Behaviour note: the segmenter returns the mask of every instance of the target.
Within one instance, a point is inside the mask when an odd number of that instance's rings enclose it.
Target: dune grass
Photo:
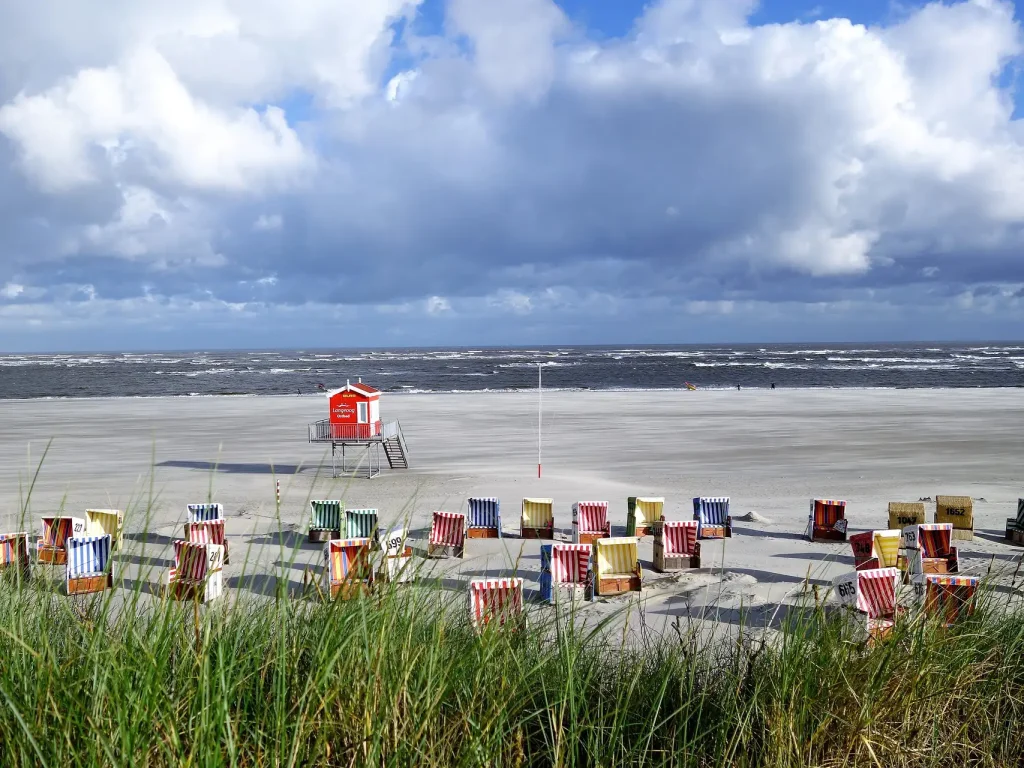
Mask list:
[[[33,765],[731,765],[744,766],[847,765],[924,766],[1021,764],[1024,681],[1024,633],[1019,616],[980,611],[952,630],[910,620],[890,640],[870,648],[855,640],[844,618],[821,608],[793,615],[773,641],[703,642],[687,632],[619,647],[604,633],[577,629],[569,618],[536,611],[530,629],[471,633],[462,596],[430,585],[384,589],[368,597],[330,604],[286,597],[202,606],[110,592],[82,600],[59,596],[40,577],[24,584],[7,573],[0,594],[0,735],[6,764]]]

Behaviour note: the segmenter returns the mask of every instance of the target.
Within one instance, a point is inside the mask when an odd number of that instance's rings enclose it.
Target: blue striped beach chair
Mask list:
[[[471,497],[467,500],[468,512],[468,525],[466,538],[502,538],[502,528],[500,510],[500,500],[494,497]]]
[[[29,577],[31,571],[29,549],[29,535],[26,531],[16,533],[0,534],[0,572],[15,571],[25,578]]]
[[[225,517],[223,507],[220,503],[198,503],[198,504],[187,504],[187,522],[203,522],[222,519]]]
[[[350,539],[361,538],[368,538],[376,540],[378,531],[378,509],[345,509],[345,537]]]
[[[66,553],[66,593],[70,595],[100,592],[113,586],[111,562],[112,538],[108,533],[100,536],[72,536],[65,541]]]
[[[338,500],[310,500],[310,521],[308,537],[309,542],[322,542],[341,538],[342,527],[344,516],[344,504]]]
[[[731,537],[732,533],[732,522],[730,512],[730,497],[693,497],[694,520],[698,521],[698,538],[705,539]]]

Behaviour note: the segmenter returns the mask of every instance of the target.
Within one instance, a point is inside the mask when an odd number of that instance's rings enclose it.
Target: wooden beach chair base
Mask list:
[[[113,587],[113,580],[112,573],[105,573],[68,579],[66,583],[66,590],[68,595],[84,594],[100,592]]]
[[[465,546],[432,544],[428,544],[427,555],[431,558],[464,558]]]
[[[955,540],[973,541],[974,537],[974,533],[973,529],[961,529],[953,528],[951,538]]]
[[[362,595],[368,595],[370,592],[370,582],[362,580],[347,580],[342,582],[336,583],[330,585],[330,599],[335,600],[346,600],[355,598]]]
[[[466,537],[472,539],[492,539],[500,538],[500,532],[497,528],[483,527],[469,527],[466,532]]]
[[[554,531],[553,527],[544,527],[540,528],[530,527],[521,527],[521,539],[535,539],[554,540]]]
[[[949,558],[941,557],[939,558],[921,558],[922,573],[930,574],[946,574],[958,572],[958,564],[956,558]]]
[[[638,538],[642,538],[648,536],[652,536],[654,531],[653,525],[649,524],[641,524],[637,523],[635,527],[635,531],[633,535]]]
[[[666,555],[663,540],[655,536],[653,555],[653,562],[655,570],[663,573],[701,567],[700,543],[697,542],[692,555]]]
[[[339,529],[316,529],[310,528],[308,534],[308,543],[322,543],[341,538],[341,533]]]
[[[812,530],[810,539],[812,542],[817,541],[847,541],[847,534],[845,530],[836,530],[832,528],[827,528],[815,526]]]
[[[641,578],[633,574],[631,575],[624,574],[618,575],[605,576],[599,579],[597,585],[597,593],[601,596],[606,596],[622,594],[629,592],[637,592],[641,591]]]
[[[705,539],[712,539],[731,538],[732,534],[731,530],[731,526],[713,526],[703,525],[701,528],[700,538]]]
[[[1006,540],[1016,544],[1024,544],[1024,529],[1008,528],[1006,531]]]
[[[587,533],[578,533],[579,542],[577,543],[593,545],[599,538],[610,538],[610,532],[587,532]]]
[[[46,545],[38,545],[37,554],[39,563],[47,563],[57,565],[61,565],[66,564],[66,550],[62,547],[58,547]]]

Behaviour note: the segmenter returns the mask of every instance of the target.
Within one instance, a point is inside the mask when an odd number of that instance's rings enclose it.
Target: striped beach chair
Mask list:
[[[847,501],[843,500],[812,499],[810,503],[810,510],[808,526],[808,536],[811,541],[825,540],[834,541],[847,541],[847,521],[845,517]]]
[[[165,595],[174,599],[194,599],[204,603],[223,596],[223,582],[224,546],[217,544],[175,540],[174,545],[174,566],[168,569],[164,590]]]
[[[467,538],[502,538],[502,528],[500,510],[500,500],[494,497],[471,497],[467,500],[468,514]]]
[[[376,540],[378,533],[378,509],[345,509],[345,536],[350,539],[361,538],[368,538]]]
[[[522,503],[521,528],[521,537],[525,539],[554,539],[554,523],[553,500],[549,498],[523,498]]]
[[[952,538],[958,540],[974,540],[973,499],[969,496],[954,496],[936,495],[936,502],[935,523],[941,524],[948,523],[953,527]]]
[[[639,592],[642,587],[642,572],[638,556],[638,543],[635,537],[616,537],[597,540],[594,545],[596,565],[595,572],[595,588],[598,595],[613,595],[633,591]]]
[[[412,562],[412,548],[407,542],[407,534],[404,528],[396,528],[391,530],[378,532],[377,546],[382,551],[382,558],[377,575],[383,582],[407,583],[415,580],[415,573]]]
[[[1019,544],[1024,542],[1024,498],[1020,498],[1017,504],[1017,513],[1016,518],[1007,518],[1005,539]]]
[[[432,517],[432,523],[428,541],[428,557],[464,557],[465,547],[465,540],[466,518],[463,513],[435,511]]]
[[[523,614],[523,579],[518,577],[507,578],[475,578],[469,582],[469,616],[472,627],[479,633],[489,626],[503,627],[507,625],[516,625],[526,620]]]
[[[854,610],[866,620],[864,625],[869,639],[880,639],[889,633],[898,615],[896,592],[900,577],[899,571],[895,568],[878,568],[851,572],[838,577],[833,582],[833,589],[837,598],[841,604]]]
[[[86,514],[87,535],[97,536],[105,534],[111,534],[113,551],[120,551],[123,547],[123,518],[124,514],[122,510],[106,509],[87,509]]]
[[[313,543],[322,542],[340,538],[344,516],[344,507],[342,502],[338,500],[310,500],[310,521],[308,535],[308,541]]]
[[[611,534],[611,525],[608,519],[608,501],[578,501],[573,504],[572,509],[573,542],[580,544],[591,544],[599,538],[609,538]]]
[[[215,544],[223,547],[223,564],[229,564],[229,547],[225,531],[225,519],[212,519],[203,521],[185,523],[185,540],[191,543],[202,544]]]
[[[66,539],[65,587],[68,595],[100,592],[113,587],[111,564],[112,537],[108,534],[94,536],[71,536]]]
[[[627,536],[643,537],[653,533],[653,523],[663,519],[665,499],[661,497],[627,497]]]
[[[203,522],[211,520],[225,519],[223,505],[219,503],[195,503],[187,505],[187,522]]]
[[[540,593],[541,599],[553,604],[560,599],[573,599],[583,596],[591,579],[590,566],[592,545],[583,543],[553,543],[541,545],[541,560]]]
[[[50,516],[42,518],[42,534],[37,543],[37,558],[39,563],[66,564],[66,540],[72,536],[84,536],[86,532],[86,522],[82,518],[63,516]]]
[[[371,539],[367,538],[329,540],[325,545],[324,591],[332,599],[338,598],[346,599],[368,592],[373,583],[373,572],[370,560]]]
[[[13,571],[23,578],[29,577],[31,572],[29,548],[29,534],[25,532],[0,534],[0,573]]]
[[[918,574],[913,580],[915,595],[925,615],[935,617],[942,626],[949,627],[959,619],[972,613],[980,581],[979,577],[972,577],[942,574]]]
[[[654,524],[654,569],[662,573],[700,567],[700,543],[698,539],[699,521],[691,520],[689,521],[659,521]]]
[[[910,576],[925,574],[942,574],[959,572],[959,550],[951,545],[954,532],[953,524],[928,524],[907,526],[902,533],[902,544],[907,560],[907,571]]]
[[[856,570],[867,570],[876,569],[880,567],[878,560],[873,554],[874,544],[874,531],[869,531],[851,535],[848,538],[852,548],[854,557],[854,566]]]
[[[926,511],[924,502],[888,502],[888,529],[896,529],[902,531],[906,526],[926,523]]]
[[[731,537],[731,530],[732,524],[730,512],[730,497],[693,497],[694,520],[698,521],[698,537],[702,539]]]

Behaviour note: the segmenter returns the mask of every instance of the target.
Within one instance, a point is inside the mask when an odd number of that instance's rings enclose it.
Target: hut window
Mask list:
[[[368,423],[368,403],[364,402],[359,402],[357,405],[358,410],[357,417],[358,423]]]

